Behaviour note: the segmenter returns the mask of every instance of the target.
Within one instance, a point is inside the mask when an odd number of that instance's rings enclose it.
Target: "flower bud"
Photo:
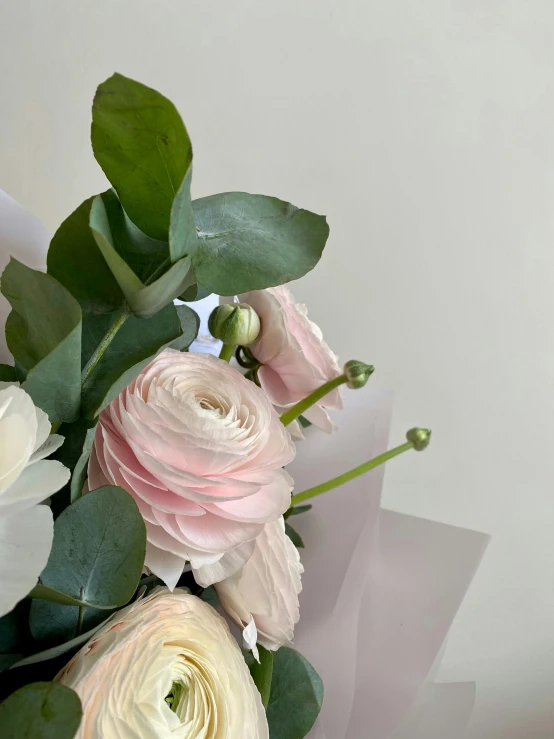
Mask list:
[[[349,360],[344,366],[343,372],[347,379],[346,385],[352,389],[358,389],[364,387],[372,373],[374,372],[374,366],[366,364],[357,360]]]
[[[427,429],[419,428],[412,428],[407,432],[406,436],[407,440],[413,444],[413,448],[417,451],[422,451],[429,445],[431,436],[431,431]]]
[[[221,340],[226,345],[233,345],[247,346],[255,342],[260,332],[260,320],[257,314],[251,306],[241,303],[221,304],[213,310],[209,318],[208,325],[210,333],[217,339]]]

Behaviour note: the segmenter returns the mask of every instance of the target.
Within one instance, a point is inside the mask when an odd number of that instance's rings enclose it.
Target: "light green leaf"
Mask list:
[[[82,710],[79,698],[73,690],[55,682],[39,682],[26,685],[10,695],[0,706],[0,723],[3,739],[73,739],[79,727],[82,715]]]
[[[299,515],[303,513],[307,512],[312,509],[313,506],[310,503],[305,505],[300,505],[292,507],[287,510],[284,515],[285,521],[291,516]]]
[[[197,234],[191,196],[192,164],[188,170],[176,195],[171,210],[171,215],[169,237],[169,244],[171,260],[173,263],[185,256],[190,255],[195,249],[197,242]]]
[[[172,203],[192,162],[192,147],[185,127],[174,105],[158,92],[119,74],[115,74],[99,86],[93,104],[93,119],[91,137],[95,157],[116,190],[126,212],[134,223],[149,236],[167,241]]]
[[[94,608],[105,609],[115,608],[126,604],[135,592],[141,575],[145,556],[146,536],[144,521],[132,497],[122,489],[114,486],[105,486],[86,495],[64,510],[55,522],[53,546],[47,565],[41,574],[41,584],[65,594],[75,600]]]
[[[70,596],[66,593],[52,587],[47,586],[42,583],[38,583],[26,597],[33,599],[41,599],[53,603],[66,606],[86,606],[88,605],[86,601],[77,597]]]
[[[194,282],[189,256],[181,259],[172,265],[167,272],[149,285],[144,284],[125,260],[116,250],[110,225],[110,213],[122,207],[113,194],[107,193],[105,197],[97,196],[93,202],[90,215],[90,226],[95,240],[110,269],[118,283],[133,313],[139,317],[151,317],[176,298]]]
[[[197,284],[193,284],[182,293],[179,297],[179,299],[185,302],[195,302],[203,299],[207,297],[213,293]]]
[[[175,305],[169,304],[154,316],[146,319],[140,319],[130,315],[117,333],[93,371],[83,384],[82,397],[82,412],[89,418],[95,418],[105,406],[123,390],[151,360],[159,350],[182,338],[182,328]],[[90,357],[107,331],[120,316],[120,312],[98,316],[84,316],[83,327],[83,365],[87,363]]]
[[[270,739],[304,739],[311,729],[321,709],[323,698],[323,684],[313,667],[300,653],[290,648],[282,647],[275,653],[270,698],[267,708],[267,717],[270,733]]]
[[[198,235],[198,243],[193,256],[193,268],[198,283],[207,289],[220,295],[232,295],[282,284],[301,277],[317,265],[330,232],[325,217],[298,208],[276,198],[239,192],[231,192],[194,200],[193,205]]]
[[[71,422],[77,417],[80,403],[81,377],[80,357],[81,353],[81,310],[79,304],[66,288],[51,276],[31,269],[12,258],[2,275],[1,290],[13,308],[6,321],[6,337],[8,346],[18,364],[27,375],[23,387],[31,396],[34,402],[48,414],[51,422],[66,421]]]
[[[47,259],[48,273],[64,285],[79,302],[84,312],[103,313],[115,310],[125,303],[125,297],[96,243],[89,225],[91,208],[94,198],[89,198],[76,209],[61,225],[56,232],[50,244]]]

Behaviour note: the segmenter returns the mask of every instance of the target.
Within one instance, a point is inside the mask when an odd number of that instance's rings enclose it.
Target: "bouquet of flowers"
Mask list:
[[[0,722],[4,737],[243,739],[301,739],[307,736],[373,737],[371,727],[348,729],[349,717],[357,712],[354,689],[335,729],[320,714],[326,682],[319,677],[320,652],[327,650],[337,665],[347,641],[354,666],[356,624],[341,617],[337,588],[348,588],[352,615],[362,619],[365,592],[378,593],[379,505],[380,477],[360,477],[405,451],[426,449],[431,432],[413,427],[402,444],[387,450],[382,396],[368,394],[361,421],[377,441],[376,454],[350,467],[333,458],[334,423],[329,416],[366,385],[374,367],[356,359],[341,365],[285,284],[301,277],[318,264],[329,233],[325,218],[272,197],[235,192],[191,200],[192,148],[186,129],[174,105],[153,89],[116,74],[98,87],[92,110],[92,151],[113,188],[85,201],[63,222],[49,243],[45,273],[32,253],[13,255],[2,273],[0,291],[9,304],[0,369]],[[407,714],[431,667],[484,549],[483,537],[458,530],[456,544],[442,556],[463,561],[456,583],[443,582],[447,604],[439,619],[402,712]],[[346,549],[337,546],[317,512],[320,496],[340,486],[348,494],[353,526]],[[293,646],[304,575],[306,607],[313,614],[300,637],[310,661]],[[335,570],[334,585],[313,577],[319,559]],[[340,526],[341,492],[321,498]],[[317,450],[324,438],[330,475],[319,479]],[[372,478],[375,491],[352,487]],[[384,719],[382,737],[394,727]],[[381,613],[375,596],[372,613]]]

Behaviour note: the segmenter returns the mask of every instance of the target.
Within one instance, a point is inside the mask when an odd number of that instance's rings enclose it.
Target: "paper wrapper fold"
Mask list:
[[[487,535],[381,509],[381,494],[384,466],[314,500],[312,511],[293,520],[307,547],[301,553],[305,569],[301,599],[301,619],[296,632],[295,646],[313,663],[324,681],[325,697],[320,718],[309,739],[440,739],[461,737],[471,714],[475,690],[473,684],[443,685],[430,683],[448,631],[484,553],[488,540]],[[345,393],[346,408],[337,418],[339,430],[330,437],[312,429],[299,445],[297,458],[290,468],[297,492],[336,475],[386,450],[391,416],[391,394],[369,389]],[[415,474],[424,457],[408,460],[408,456],[393,463],[413,463]]]

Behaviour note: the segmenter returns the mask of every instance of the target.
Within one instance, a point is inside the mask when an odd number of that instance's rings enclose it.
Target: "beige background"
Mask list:
[[[478,702],[468,736],[474,739],[547,739],[554,733],[554,401],[553,397],[554,229],[554,5],[548,0],[65,0],[0,0],[0,185],[52,228],[87,196],[104,188],[103,176],[93,160],[88,141],[90,105],[96,84],[116,70],[163,90],[181,109],[195,146],[195,195],[233,189],[273,194],[329,216],[333,236],[319,268],[295,288],[344,360],[356,356],[376,363],[375,384],[396,389],[394,442],[413,424],[430,425],[435,433],[433,446],[424,456],[408,455],[388,467],[384,502],[391,508],[492,533],[492,545],[454,626],[440,677],[444,680],[478,680]]]

